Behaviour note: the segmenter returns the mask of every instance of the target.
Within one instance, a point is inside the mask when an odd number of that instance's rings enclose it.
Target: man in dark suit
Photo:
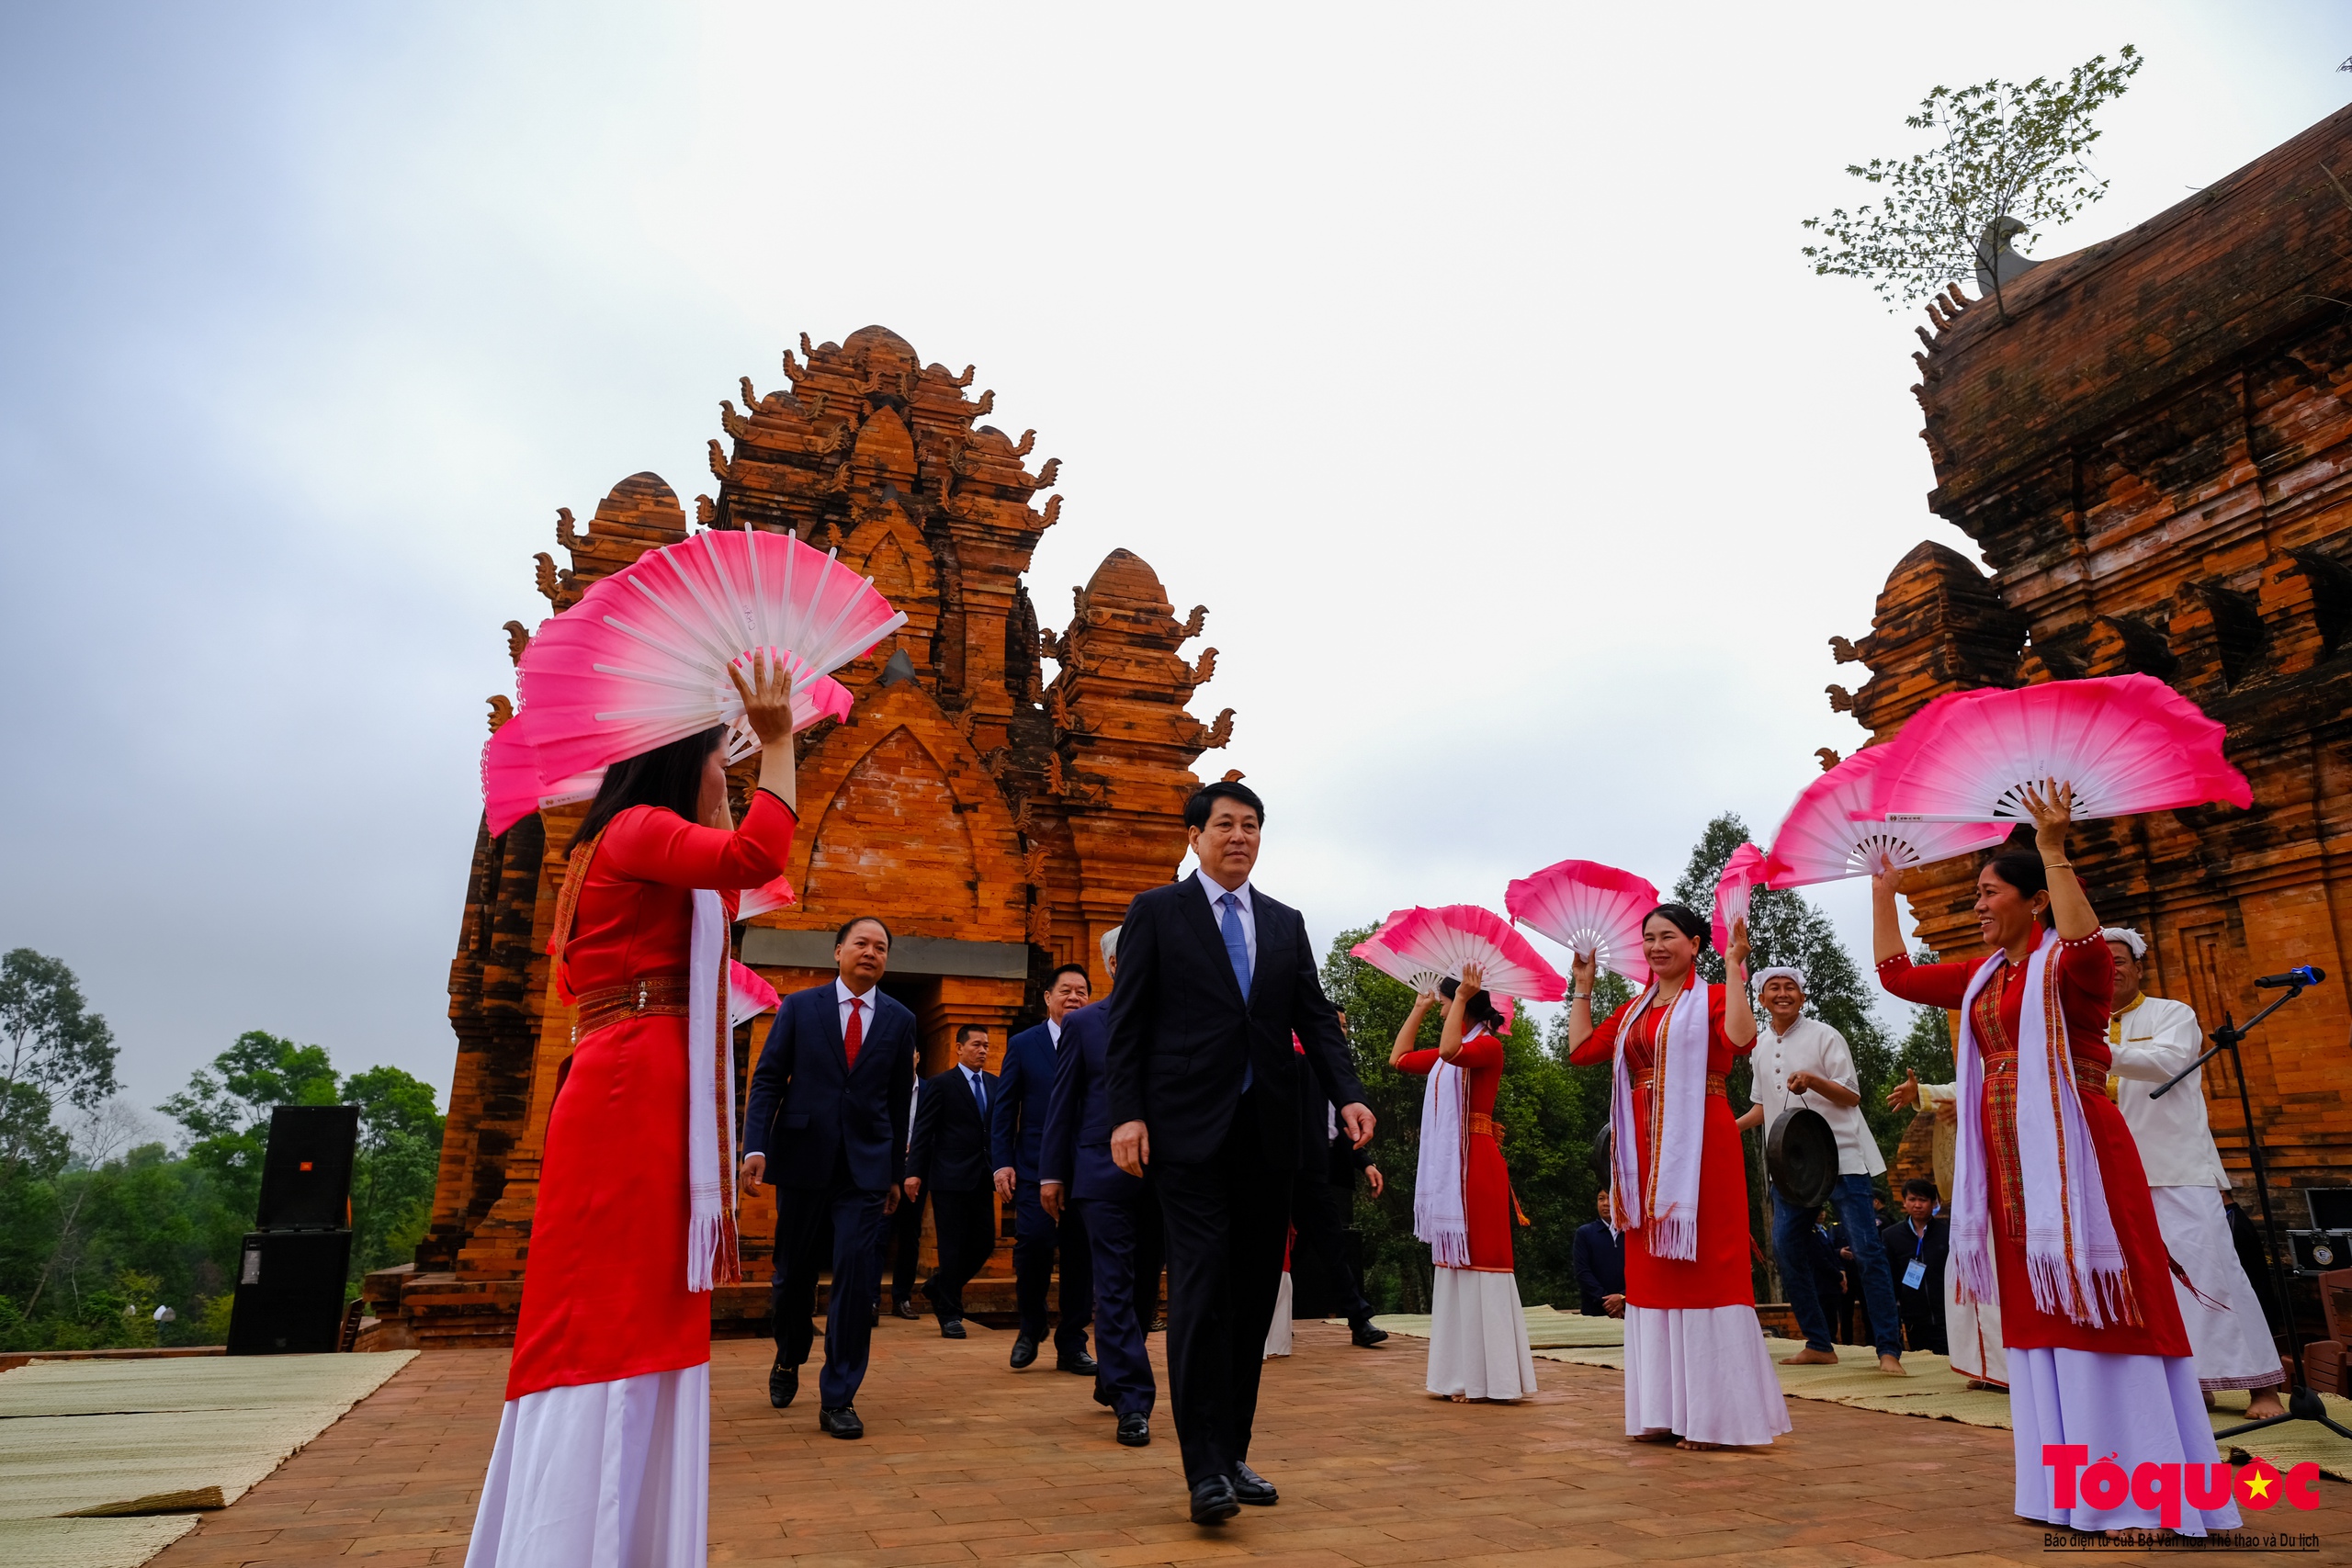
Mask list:
[[[1372,1323],[1372,1306],[1363,1291],[1361,1270],[1348,1245],[1354,1184],[1361,1171],[1376,1201],[1385,1190],[1385,1179],[1368,1150],[1357,1148],[1339,1129],[1337,1107],[1325,1098],[1301,1049],[1296,1057],[1303,1145],[1293,1192],[1293,1223],[1296,1232],[1290,1266],[1295,1288],[1306,1292],[1320,1282],[1319,1299],[1349,1322],[1354,1345],[1374,1348],[1390,1336]],[[1348,1024],[1343,1013],[1337,1015],[1343,1033]]]
[[[1581,1314],[1623,1317],[1625,1290],[1623,1235],[1610,1225],[1611,1194],[1605,1185],[1597,1199],[1598,1217],[1580,1225],[1573,1239],[1572,1262],[1579,1291]]]
[[[1000,1078],[984,1071],[991,1041],[985,1026],[965,1023],[956,1032],[957,1064],[924,1082],[919,1093],[905,1188],[910,1205],[928,1195],[936,1221],[938,1266],[923,1289],[933,1306],[943,1337],[965,1338],[963,1290],[992,1253],[995,1236],[995,1213],[990,1156],[989,1117],[1000,1089]]]
[[[1122,925],[1119,981],[1110,999],[1108,1068],[1113,1161],[1133,1177],[1149,1173],[1162,1209],[1169,1272],[1168,1314],[1171,1404],[1195,1522],[1230,1518],[1240,1504],[1272,1505],[1277,1492],[1247,1464],[1265,1342],[1280,1283],[1292,1182],[1301,1153],[1295,1035],[1324,1098],[1332,1102],[1353,1146],[1368,1145],[1374,1125],[1335,1012],[1321,987],[1302,916],[1250,886],[1264,812],[1258,795],[1240,783],[1221,780],[1196,790],[1185,806],[1188,838],[1199,872],[1136,897]]]
[[[1117,1441],[1125,1446],[1147,1446],[1157,1391],[1146,1348],[1140,1270],[1158,1256],[1158,1216],[1142,1180],[1118,1169],[1110,1157],[1111,1129],[1105,1055],[1108,1037],[1107,1004],[1096,1004],[1071,1013],[1065,1021],[1061,1051],[1041,1143],[1041,1205],[1057,1220],[1074,1204],[1091,1249],[1098,1373],[1097,1399],[1112,1406],[1118,1418]]]
[[[878,1279],[877,1231],[898,1203],[908,1146],[916,1032],[911,1011],[877,989],[888,962],[891,933],[880,919],[865,916],[843,924],[836,935],[837,979],[786,998],[769,1032],[748,1095],[741,1180],[747,1191],[772,1179],[777,1188],[777,1224],[770,1317],[778,1349],[770,1378],[771,1403],[783,1409],[797,1396],[799,1367],[808,1357],[820,1243],[829,1220],[832,1234],[831,1278],[820,1385],[820,1428],[841,1439],[864,1436],[853,1402],[866,1369]]]
[[[1039,1160],[1041,1142],[1060,1053],[1064,1019],[1089,1001],[1089,975],[1082,965],[1062,964],[1049,976],[1045,995],[1046,1021],[1011,1037],[1000,1070],[1001,1090],[991,1111],[996,1191],[1015,1203],[1014,1271],[1020,1320],[1009,1363],[1016,1371],[1033,1364],[1047,1327],[1047,1301],[1057,1256],[1060,1267],[1059,1321],[1054,1331],[1057,1371],[1093,1377],[1099,1370],[1086,1342],[1094,1303],[1091,1252],[1080,1214],[1069,1211],[1057,1221],[1041,1206]]]
[[[1948,1221],[1934,1214],[1938,1194],[1932,1181],[1916,1178],[1905,1181],[1903,1195],[1904,1217],[1886,1225],[1881,1232],[1883,1249],[1894,1281],[1896,1303],[1909,1349],[1949,1354],[1944,1314],[1944,1278],[1949,1249]]]

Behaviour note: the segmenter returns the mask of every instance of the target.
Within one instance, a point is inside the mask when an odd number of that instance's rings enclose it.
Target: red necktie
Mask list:
[[[854,1069],[862,1042],[862,999],[852,997],[849,1000],[851,1013],[843,1042],[847,1066]]]

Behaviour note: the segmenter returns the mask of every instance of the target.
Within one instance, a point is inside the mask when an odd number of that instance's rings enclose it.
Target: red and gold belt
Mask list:
[[[1498,1144],[1504,1137],[1504,1128],[1495,1123],[1489,1114],[1471,1111],[1468,1116],[1468,1131],[1471,1135],[1484,1135],[1491,1137]]]
[[[1705,1094],[1712,1096],[1728,1097],[1727,1076],[1719,1074],[1709,1074],[1706,1078]],[[1648,1089],[1654,1082],[1655,1073],[1639,1075],[1634,1080],[1632,1088],[1637,1091]]]
[[[602,988],[580,995],[575,1005],[575,1019],[571,1036],[575,1046],[593,1032],[638,1016],[687,1016],[691,984],[685,976],[648,977],[625,986]]]

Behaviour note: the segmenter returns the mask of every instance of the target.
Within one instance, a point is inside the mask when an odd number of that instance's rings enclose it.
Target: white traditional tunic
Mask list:
[[[2284,1383],[2284,1373],[2256,1295],[2233,1245],[2220,1194],[2229,1183],[2211,1132],[2199,1073],[2157,1099],[2154,1092],[2197,1060],[2204,1037],[2192,1009],[2178,1001],[2143,996],[2118,1012],[2109,1025],[2113,1089],[2146,1170],[2160,1230],[2172,1258],[2188,1276],[2173,1280],[2202,1389],[2256,1389]]]
[[[1836,1134],[1839,1155],[1839,1175],[1876,1176],[1885,1169],[1884,1159],[1869,1130],[1860,1104],[1840,1107],[1818,1093],[1788,1091],[1787,1077],[1804,1071],[1859,1093],[1859,1077],[1843,1034],[1818,1019],[1800,1016],[1783,1036],[1768,1019],[1760,1028],[1751,1058],[1754,1099],[1764,1110],[1763,1126],[1769,1131],[1786,1109],[1799,1105],[1822,1114]]]

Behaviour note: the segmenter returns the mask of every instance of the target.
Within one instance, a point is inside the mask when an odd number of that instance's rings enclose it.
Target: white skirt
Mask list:
[[[2133,1503],[2128,1486],[2115,1507],[2092,1506],[2078,1472],[2075,1506],[2057,1506],[2053,1472],[2041,1460],[2044,1444],[2083,1445],[2093,1462],[2111,1455],[2127,1475],[2143,1463],[2216,1465],[2220,1459],[2191,1359],[2101,1353],[2058,1348],[2016,1348],[2009,1355],[2016,1480],[2016,1514],[2076,1531],[2159,1529],[2159,1513]],[[2241,1520],[2233,1500],[2203,1511],[2184,1500],[2177,1529],[2183,1535],[2202,1536],[2211,1529],[2236,1529]]]
[[[1281,1278],[1273,1315],[1265,1342],[1263,1355],[1265,1359],[1293,1354],[1293,1322],[1294,1303],[1292,1274],[1285,1269]]]
[[[1776,1435],[1792,1430],[1786,1404],[1753,1306],[1732,1305],[1708,1309],[1643,1308],[1627,1303],[1624,1314],[1626,1430],[1629,1436],[1670,1431],[1690,1441],[1740,1446],[1770,1444]]]
[[[483,1486],[466,1563],[468,1568],[703,1568],[707,1561],[710,1418],[709,1368],[707,1364],[602,1382],[546,1389],[507,1403]]]
[[[2234,1248],[2219,1192],[2215,1189],[2188,1186],[2159,1186],[2150,1189],[2161,1235],[2172,1258],[2187,1273],[2188,1285],[2175,1277],[2173,1282],[2190,1344],[2199,1383],[2205,1390],[2261,1388],[2285,1383],[2285,1375],[2256,1293]]]
[[[1951,1369],[1964,1377],[2007,1388],[2009,1384],[2007,1353],[2001,1338],[2001,1321],[1997,1299],[1983,1303],[1964,1303],[1958,1298],[1958,1269],[1947,1267],[1944,1288],[1947,1337]]]
[[[1513,1273],[1436,1267],[1427,1378],[1428,1392],[1443,1397],[1514,1401],[1538,1392],[1523,1311]]]

